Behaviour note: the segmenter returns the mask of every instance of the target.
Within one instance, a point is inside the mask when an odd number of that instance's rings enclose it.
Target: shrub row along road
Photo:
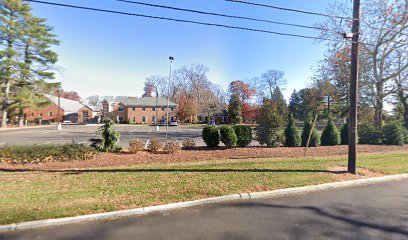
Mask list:
[[[83,143],[94,137],[98,126],[92,125],[63,125],[63,129],[61,131],[57,131],[55,126],[52,126],[40,128],[12,129],[0,131],[0,148],[2,145],[21,144],[36,144],[59,143],[65,143],[75,141],[79,143]],[[120,145],[127,148],[129,140],[138,138],[146,141],[153,138],[165,139],[165,126],[161,126],[157,132],[155,126],[137,125],[118,125],[114,127],[121,134]],[[178,126],[176,127],[169,127],[168,134],[168,138],[172,140],[181,140],[189,137],[194,138],[198,146],[203,146],[204,144],[201,138],[202,126]]]
[[[303,195],[291,196],[274,199],[265,199],[244,201],[190,208],[184,210],[106,221],[101,221],[24,231],[3,235],[0,239],[62,239],[66,240],[71,239],[168,239],[408,239],[408,233],[408,179],[404,181],[311,193]]]

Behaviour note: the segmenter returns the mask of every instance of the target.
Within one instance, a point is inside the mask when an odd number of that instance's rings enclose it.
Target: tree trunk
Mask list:
[[[23,109],[20,109],[19,112],[19,127],[22,128],[24,127],[24,113]]]
[[[2,112],[2,115],[1,128],[7,128],[7,119],[6,121],[8,114],[7,116],[7,111],[3,110]],[[4,109],[4,103],[3,105],[3,109]]]
[[[377,92],[376,97],[376,103],[374,107],[375,109],[374,123],[376,128],[381,128],[382,126],[383,113],[384,97],[384,84],[381,82],[376,84],[376,88]]]
[[[408,104],[404,104],[404,124],[406,129],[408,130]]]
[[[3,100],[2,113],[1,128],[7,128],[7,119],[8,115],[9,99],[10,85],[10,81],[8,80],[6,80],[5,94]]]

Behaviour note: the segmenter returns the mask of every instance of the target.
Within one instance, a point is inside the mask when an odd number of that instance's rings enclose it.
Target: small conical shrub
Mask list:
[[[289,116],[289,120],[284,133],[285,133],[285,146],[290,147],[296,147],[300,146],[301,142],[301,136],[299,130],[296,126],[295,121],[292,115],[290,114]]]
[[[327,125],[323,131],[322,134],[321,138],[321,142],[322,146],[334,146],[339,144],[340,142],[340,136],[338,131],[330,116],[329,116],[328,120]]]
[[[309,147],[316,147],[320,146],[321,142],[320,141],[320,136],[319,132],[315,129],[313,129],[313,130],[309,144]]]
[[[304,124],[302,133],[301,138],[301,146],[305,147],[307,143],[312,126],[312,125],[309,119],[307,119]]]
[[[233,128],[237,137],[237,146],[240,147],[245,147],[247,146],[251,143],[252,139],[252,131],[250,127],[248,126],[233,126]]]
[[[115,131],[113,127],[115,123],[113,120],[109,119],[104,119],[102,123],[103,125],[98,129],[97,134],[102,138],[98,139],[92,139],[93,143],[91,146],[95,147],[98,150],[104,152],[112,152],[120,150],[121,148],[118,144],[120,136],[119,132]]]
[[[348,122],[346,123],[342,126],[341,133],[341,145],[348,145],[349,131],[349,126]]]
[[[221,142],[226,146],[230,148],[238,146],[237,145],[237,137],[233,128],[228,126],[224,126],[220,128],[220,130]]]
[[[301,137],[302,139],[302,141],[301,146],[306,147],[309,136],[312,126],[312,124],[309,119],[307,121],[306,119],[304,126]],[[308,146],[311,147],[318,147],[320,144],[320,137],[319,132],[315,129],[313,129],[309,144]]]
[[[383,127],[382,132],[383,139],[382,142],[384,144],[402,146],[404,145],[405,141],[406,134],[403,128],[405,128],[403,126],[397,123],[390,123]]]

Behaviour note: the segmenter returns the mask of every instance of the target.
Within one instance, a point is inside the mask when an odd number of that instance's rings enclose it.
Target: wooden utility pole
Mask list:
[[[351,64],[350,94],[349,120],[349,142],[348,165],[348,172],[356,175],[356,162],[357,132],[357,106],[358,86],[359,64],[359,41],[360,9],[360,0],[353,0],[353,14],[352,37]]]

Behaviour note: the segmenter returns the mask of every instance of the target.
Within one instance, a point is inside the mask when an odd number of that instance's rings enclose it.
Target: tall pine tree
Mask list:
[[[5,87],[2,90],[3,102],[2,127],[6,127],[6,119],[13,113],[17,113],[19,117],[19,125],[22,126],[24,121],[24,109],[42,107],[47,102],[42,94],[51,92],[61,84],[48,81],[54,79],[53,66],[57,61],[58,55],[50,48],[59,43],[52,31],[52,27],[48,26],[45,19],[36,17],[31,14],[31,7],[20,0],[4,0],[2,5],[0,5],[0,12],[2,15],[0,25],[3,39],[8,39],[0,44],[0,54],[5,61],[2,61],[0,65],[1,75],[1,81]]]
[[[230,100],[228,108],[228,115],[229,123],[234,124],[238,124],[242,123],[242,103],[239,95],[237,94],[232,94]]]

